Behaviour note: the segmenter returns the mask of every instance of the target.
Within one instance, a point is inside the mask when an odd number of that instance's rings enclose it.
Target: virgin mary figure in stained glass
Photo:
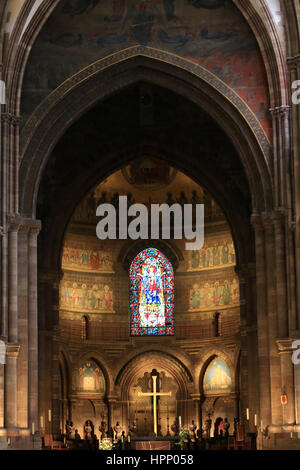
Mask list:
[[[130,271],[130,301],[131,323],[131,335],[170,335],[174,334],[173,305],[173,270],[171,265],[167,258],[160,252],[153,248],[148,248],[139,254],[132,263]]]

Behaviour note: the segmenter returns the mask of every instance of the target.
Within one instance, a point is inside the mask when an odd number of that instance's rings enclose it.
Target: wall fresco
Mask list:
[[[230,391],[232,387],[232,380],[231,376],[230,371],[226,363],[219,359],[215,359],[212,363],[208,368],[205,374],[204,379],[203,387],[205,392]]]
[[[114,313],[113,302],[113,292],[111,287],[107,284],[95,284],[96,279],[93,279],[94,284],[68,281],[62,281],[60,288],[60,308],[72,311],[96,313]]]
[[[240,305],[239,283],[236,277],[232,280],[224,279],[226,280],[205,282],[205,281],[195,283],[190,289],[189,302],[189,312],[205,310],[214,308],[221,309]]]
[[[149,46],[169,52],[195,62],[207,69],[231,87],[245,100],[261,122],[266,132],[270,137],[270,123],[268,115],[269,104],[265,69],[258,46],[250,28],[231,0],[69,0],[63,0],[57,7],[46,23],[33,47],[25,73],[22,106],[22,113],[26,119],[37,105],[53,90],[70,76],[92,63],[113,53],[137,44]]]

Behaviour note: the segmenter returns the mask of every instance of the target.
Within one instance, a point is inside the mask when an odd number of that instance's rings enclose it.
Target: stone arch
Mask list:
[[[68,80],[43,101],[27,123],[22,134],[22,158],[20,168],[20,211],[31,216],[35,214],[38,189],[41,176],[49,155],[57,142],[70,125],[96,103],[131,84],[144,80],[168,89],[185,97],[205,110],[223,129],[234,145],[242,161],[251,191],[253,211],[266,210],[273,207],[272,182],[270,167],[271,155],[270,145],[258,120],[243,100],[225,84],[201,67],[167,53],[141,46],[135,46],[112,57],[97,62]]]
[[[21,12],[15,22],[13,33],[18,40],[11,45],[8,57],[4,64],[4,70],[5,80],[8,81],[8,102],[7,111],[19,115],[22,83],[25,69],[31,50],[36,39],[46,21],[58,5],[61,0],[44,0],[32,15],[33,2],[26,2]],[[266,66],[272,107],[279,106],[285,104],[281,91],[287,89],[284,71],[284,60],[280,50],[280,46],[274,37],[274,24],[272,16],[267,14],[268,9],[263,0],[259,1],[261,9],[256,9],[250,0],[232,0],[250,26],[257,41]],[[28,24],[26,19],[31,18]],[[25,23],[27,26],[24,32]]]
[[[206,370],[214,359],[219,358],[226,363],[230,371],[232,379],[233,387],[232,392],[236,391],[238,387],[238,382],[237,384],[238,377],[236,373],[236,359],[226,352],[216,347],[214,347],[206,351],[201,358],[200,362],[196,366],[195,371],[196,385],[200,394],[203,394],[203,382]]]
[[[184,259],[182,254],[176,245],[170,240],[153,240],[139,240],[133,243],[130,239],[121,249],[118,255],[117,260],[118,263],[122,264],[125,271],[129,272],[130,265],[133,260],[140,252],[149,247],[155,248],[164,253],[171,263],[175,272],[180,262]]]
[[[175,379],[178,385],[182,399],[187,399],[189,392],[189,388],[188,384],[193,384],[193,378],[191,373],[187,367],[179,360],[174,356],[163,351],[149,350],[147,351],[141,352],[130,359],[122,366],[115,380],[115,385],[120,389],[121,399],[128,399],[129,388],[132,380],[138,370],[144,366],[146,361],[147,362],[151,363],[151,368],[157,368],[162,367],[168,371]]]
[[[107,396],[110,394],[113,388],[113,378],[111,374],[110,369],[106,361],[99,352],[93,349],[90,349],[80,353],[76,356],[72,362],[72,378],[73,380],[73,375],[76,369],[80,367],[81,364],[88,360],[94,361],[99,367],[103,373],[105,380],[106,387],[105,394]]]

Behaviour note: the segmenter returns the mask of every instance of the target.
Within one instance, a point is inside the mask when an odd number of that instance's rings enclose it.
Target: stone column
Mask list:
[[[294,370],[294,366],[292,362],[292,355],[293,351],[292,346],[292,340],[288,339],[284,340],[277,340],[277,344],[281,362],[282,393],[287,395],[287,405],[282,405],[283,423],[285,425],[296,424],[295,413],[295,391]]]
[[[287,338],[289,335],[287,292],[286,258],[285,254],[284,225],[284,214],[280,212],[274,214],[275,241],[276,249],[275,251],[276,255],[275,259],[276,263],[276,286],[277,306],[278,326],[278,330],[277,334],[279,338]]]
[[[9,429],[15,429],[17,426],[17,361],[19,353],[20,346],[15,344],[7,344],[6,348],[5,389],[5,427]]]
[[[28,350],[29,372],[28,378],[29,386],[29,425],[30,427],[34,422],[36,430],[39,426],[38,415],[38,319],[37,292],[38,288],[37,273],[37,237],[41,229],[41,225],[39,221],[32,221],[29,233],[28,260],[28,341]]]
[[[20,347],[20,353],[18,359],[17,373],[18,375],[18,386],[17,390],[18,404],[18,427],[22,428],[26,428],[29,426],[28,417],[28,373],[29,369],[28,356],[28,237],[29,227],[28,223],[22,220],[18,236],[18,332]]]
[[[60,423],[59,418],[59,377],[57,325],[58,310],[59,306],[58,290],[60,274],[56,272],[43,272],[39,271],[39,296],[38,300],[39,310],[39,400],[39,414],[47,416],[47,433],[49,432],[48,417],[48,410],[52,410],[51,430],[58,432]]]
[[[297,317],[295,323],[294,329],[297,329],[299,335],[300,325],[300,187],[299,183],[300,179],[300,104],[293,104],[291,108],[292,145],[292,161],[291,165],[293,169],[292,178],[293,182],[294,199],[293,210],[294,208],[293,219],[291,222],[291,227],[294,231],[293,232],[294,248],[293,259],[296,265],[295,270],[296,274],[294,294],[296,302],[296,311]],[[290,57],[287,61],[289,72],[289,83],[292,83],[300,79],[300,55],[295,42],[295,51],[297,55]]]
[[[241,383],[240,396],[241,414],[244,414],[247,408],[251,408],[249,401],[249,382],[248,377],[249,373],[248,366],[248,359],[247,318],[246,304],[245,300],[246,294],[245,267],[241,267],[237,266],[235,269],[237,275],[239,279],[240,299],[240,320],[241,328],[240,326],[241,336],[241,346],[240,365]]]
[[[0,364],[0,428],[3,428],[4,426],[4,365],[2,364]]]
[[[276,250],[273,219],[273,214],[269,213],[265,213],[263,216],[263,223],[265,231],[266,278],[267,282],[266,288],[267,292],[267,304],[268,326],[268,331],[269,335],[268,340],[270,367],[269,371],[271,388],[271,402],[272,424],[276,426],[282,424],[281,395],[281,372],[280,361],[276,341],[278,329],[277,299],[276,284]]]
[[[18,343],[18,231],[21,224],[21,220],[19,216],[9,218],[8,251],[8,298],[9,302],[8,307],[8,339],[10,343]]]
[[[271,425],[271,409],[270,405],[271,397],[270,369],[269,350],[267,300],[266,296],[267,292],[267,287],[265,275],[265,245],[263,225],[259,214],[253,214],[251,221],[255,231],[256,261],[256,288],[257,310],[257,324],[258,352],[259,380],[260,414],[259,419],[263,421],[264,426]]]
[[[7,355],[7,359],[5,371],[5,426],[8,428],[17,428],[17,360],[19,352],[18,337],[18,232],[21,222],[20,217],[16,216],[9,219],[8,248],[8,307],[8,334]]]

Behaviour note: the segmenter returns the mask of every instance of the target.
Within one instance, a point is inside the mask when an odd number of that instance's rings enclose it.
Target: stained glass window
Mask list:
[[[159,335],[174,335],[174,317],[173,313],[174,305],[174,277],[172,265],[166,257],[161,252],[154,248],[147,248],[138,254],[131,264],[130,271],[130,300],[131,336]]]

